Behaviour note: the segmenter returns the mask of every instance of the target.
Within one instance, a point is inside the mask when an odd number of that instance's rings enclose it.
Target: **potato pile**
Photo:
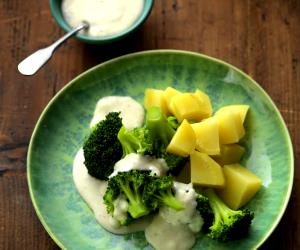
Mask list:
[[[230,208],[234,209],[238,209],[247,203],[255,194],[261,186],[261,180],[247,169],[238,163],[246,150],[238,143],[245,134],[244,122],[249,109],[249,105],[231,105],[222,107],[213,114],[212,106],[209,96],[200,90],[193,92],[181,92],[171,87],[169,87],[164,90],[152,89],[146,89],[145,93],[144,104],[146,109],[155,106],[159,107],[166,116],[173,115],[181,123],[167,148],[167,152],[184,157],[190,157],[190,161],[188,165],[184,167],[179,177],[184,178],[187,183],[191,182],[195,185],[216,188],[219,195]]]

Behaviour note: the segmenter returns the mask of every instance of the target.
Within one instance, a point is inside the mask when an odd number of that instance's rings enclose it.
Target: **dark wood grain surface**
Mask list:
[[[294,0],[156,0],[153,11],[145,24],[134,34],[122,41],[107,46],[93,46],[84,44],[73,39],[60,48],[48,64],[34,76],[26,77],[19,74],[16,67],[19,61],[33,51],[48,44],[63,34],[54,21],[49,10],[48,1],[0,0],[0,249],[58,249],[38,220],[30,200],[26,177],[26,156],[29,140],[36,122],[43,109],[56,92],[74,77],[92,66],[114,57],[136,51],[167,48],[188,50],[199,52],[222,59],[240,68],[257,80],[272,98],[281,112],[287,125],[294,145],[295,163],[295,175],[292,196],[284,216],[275,231],[261,249],[300,249],[300,161],[300,104],[300,1]]]

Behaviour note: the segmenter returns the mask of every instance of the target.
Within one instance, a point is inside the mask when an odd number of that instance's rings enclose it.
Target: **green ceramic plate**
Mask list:
[[[238,241],[222,244],[212,240],[200,234],[194,249],[254,249],[261,245],[275,228],[283,214],[290,196],[293,179],[293,151],[289,135],[282,118],[272,101],[259,85],[238,69],[221,61],[199,54],[181,51],[162,50],[137,53],[120,57],[99,65],[85,72],[72,81],[54,97],[42,114],[33,133],[28,152],[28,180],[31,197],[38,216],[48,233],[61,248],[68,249],[152,249],[147,243],[142,232],[123,236],[114,235],[104,230],[97,223],[92,213],[75,189],[72,179],[72,162],[77,151],[82,145],[83,140],[89,131],[89,123],[92,117],[95,105],[99,98],[109,95],[129,95],[142,103],[144,90],[148,87],[163,89],[168,86],[173,86],[182,91],[193,91],[197,88],[204,90],[211,98],[214,110],[226,104],[250,104],[251,110],[246,121],[246,129],[247,133],[242,143],[247,147],[247,153],[243,160],[245,165],[259,176],[263,181],[264,186],[248,206],[255,212],[255,218],[248,237]]]

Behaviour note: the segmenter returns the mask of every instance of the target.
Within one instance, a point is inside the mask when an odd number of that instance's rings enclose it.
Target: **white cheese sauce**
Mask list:
[[[166,173],[168,169],[168,167],[164,159],[156,159],[149,156],[139,155],[141,154],[138,154],[132,153],[127,155],[122,159],[116,163],[114,167],[114,172],[108,177],[110,178],[118,174],[118,172],[125,172],[129,171],[133,169],[146,170],[150,170],[152,175],[160,176],[164,176]]]
[[[168,207],[162,207],[151,223],[145,230],[145,235],[148,242],[157,250],[189,250],[195,243],[196,239],[195,235],[200,231],[204,222],[198,211],[196,209],[197,204],[196,201],[196,193],[191,184],[186,184],[175,182],[174,186],[176,198],[184,204],[185,208],[180,212]]]
[[[107,36],[116,34],[126,30],[138,19],[142,12],[144,4],[144,0],[62,0],[62,12],[65,19],[70,26],[74,28],[80,25],[82,21],[86,21],[91,25],[87,31],[82,31],[82,33],[85,33],[90,36]]]
[[[155,216],[152,222],[145,230],[145,235],[148,242],[157,250],[184,250],[182,249],[188,250],[194,245],[195,241],[195,237],[193,233],[189,230],[187,225],[177,224],[173,224],[169,223],[159,215]]]
[[[186,184],[175,182],[173,187],[175,192],[176,198],[184,204],[185,208],[179,212],[167,207],[160,208],[159,213],[153,217],[149,216],[135,221],[127,226],[121,226],[117,221],[126,218],[127,214],[128,203],[124,196],[120,195],[114,202],[115,207],[113,217],[107,213],[103,199],[107,186],[107,182],[99,180],[89,175],[84,163],[84,156],[82,147],[75,156],[73,167],[73,180],[78,191],[82,197],[94,213],[97,221],[107,230],[116,234],[125,234],[144,230],[147,241],[156,249],[161,250],[188,250],[195,244],[195,234],[200,231],[203,224],[203,220],[196,209],[196,193],[191,184]],[[144,119],[144,111],[142,106],[129,97],[121,97],[111,96],[100,99],[97,105],[91,126],[104,119],[106,114],[112,111],[121,111],[121,115],[124,121],[124,126],[131,128],[142,126]],[[148,156],[144,156],[136,154],[129,154],[124,158],[117,162],[111,177],[115,175],[120,171],[129,171],[133,169],[151,170],[152,174],[159,176],[164,176],[168,169],[167,165],[163,159],[155,159]]]
[[[76,187],[78,191],[82,197],[94,213],[96,220],[107,230],[113,233],[118,234],[126,234],[132,232],[143,231],[150,221],[150,217],[146,217],[146,218],[135,221],[128,226],[120,226],[117,220],[107,213],[105,204],[103,202],[103,196],[106,190],[107,186],[107,182],[99,180],[89,175],[86,168],[84,164],[84,158],[83,151],[81,148],[76,155],[74,160],[73,171],[73,179]],[[115,212],[117,215],[116,219],[122,217],[122,209],[124,212],[124,207],[127,204],[121,204],[121,206],[118,206]],[[118,202],[123,202],[119,200]]]
[[[143,107],[136,101],[133,98],[125,96],[108,96],[100,99],[97,103],[92,120],[89,127],[92,127],[100,121],[105,119],[105,116],[110,112],[121,112],[122,121],[124,126],[128,129],[132,129],[143,125],[145,113]]]

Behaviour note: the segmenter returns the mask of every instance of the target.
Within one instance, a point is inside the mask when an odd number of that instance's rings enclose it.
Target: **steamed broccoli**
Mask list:
[[[158,159],[159,158],[163,158],[166,162],[169,168],[169,172],[175,176],[179,174],[181,169],[182,169],[188,160],[188,158],[184,157],[183,157],[166,152],[162,150],[157,154]]]
[[[144,201],[145,191],[151,177],[150,175],[150,171],[132,170],[127,172],[120,172],[115,176],[109,179],[107,189],[103,199],[107,207],[107,212],[112,215],[114,210],[114,202],[120,194],[124,195],[128,201],[128,212],[130,216],[129,219],[130,222],[130,217],[134,219],[147,215],[152,211],[151,208],[146,205]],[[129,221],[119,222],[125,224]]]
[[[122,148],[121,144],[118,140],[117,135],[119,131],[122,126],[122,121],[120,117],[118,112],[110,112],[106,117],[106,118],[93,127],[91,133],[85,141],[83,147],[85,162],[84,162],[89,174],[96,178],[103,180],[107,180],[109,175],[113,172],[114,165],[117,161],[121,159],[122,155]]]
[[[184,205],[179,201],[175,197],[172,189],[173,185],[173,181],[172,177],[168,176],[160,177],[154,177],[153,175],[151,182],[148,184],[147,189],[146,203],[154,209],[156,209],[163,205],[167,206],[176,210],[180,210],[184,209]]]
[[[150,171],[142,170],[131,170],[127,172],[121,172],[109,179],[108,186],[103,198],[104,203],[107,209],[107,212],[113,216],[117,205],[115,201],[121,197],[126,199],[128,203],[127,216],[122,216],[121,219],[118,219],[121,225],[128,225],[133,220],[147,215],[155,211],[163,205],[170,207],[176,210],[180,210],[184,209],[184,206],[175,196],[172,189],[173,185],[173,180],[171,176],[158,177],[150,175]]]
[[[214,214],[213,224],[209,227],[209,231],[208,236],[214,239],[225,242],[229,240],[238,239],[242,237],[246,234],[254,216],[254,213],[246,209],[236,211],[229,208],[215,193],[212,189],[205,190],[205,195],[208,197],[210,205]]]
[[[155,143],[154,148],[160,148],[162,145],[165,149],[166,148],[171,140],[175,133],[175,129],[169,124],[167,118],[162,112],[159,107],[152,107],[147,110],[146,117],[146,128],[149,129],[151,137]]]
[[[153,142],[153,155],[157,158],[164,158],[169,168],[169,172],[176,174],[180,169],[180,168],[184,166],[188,159],[183,157],[179,156],[166,152],[167,147],[175,133],[178,126],[178,123],[175,117],[167,119],[167,118],[158,107],[152,107],[147,110],[146,116],[146,129],[148,129]]]
[[[169,125],[175,130],[177,130],[177,128],[178,128],[180,124],[176,118],[175,116],[168,116],[167,119]]]
[[[118,134],[118,139],[120,142],[122,146],[123,152],[123,156],[121,157],[125,157],[128,154],[133,153],[137,153],[145,155],[151,155],[153,150],[152,139],[150,136],[150,133],[148,129],[141,127],[143,128],[136,128],[132,130],[128,130],[123,126],[120,130]]]
[[[202,229],[205,233],[208,232],[208,229],[212,224],[214,218],[214,214],[212,208],[210,207],[209,200],[207,197],[201,194],[197,193],[196,199],[197,203],[197,207],[196,207],[204,221],[204,223],[202,227]]]

